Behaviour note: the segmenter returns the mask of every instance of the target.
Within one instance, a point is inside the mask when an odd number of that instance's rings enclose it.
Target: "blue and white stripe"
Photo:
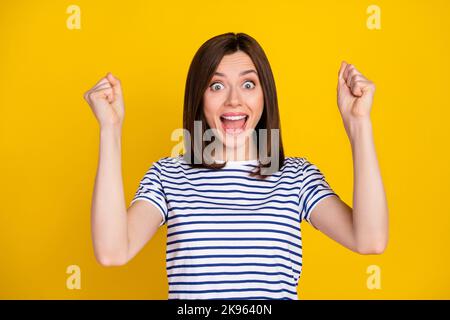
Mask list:
[[[143,177],[132,201],[145,200],[155,205],[164,219],[160,226],[167,223],[167,238],[166,265],[169,284],[169,299],[297,299],[297,285],[302,269],[302,242],[300,224],[303,219],[310,223],[311,210],[325,197],[335,194],[317,167],[304,158],[288,157],[280,170],[264,180],[248,175],[256,166],[256,160],[228,162],[225,168],[219,170],[189,167],[182,156],[163,158],[153,164]]]

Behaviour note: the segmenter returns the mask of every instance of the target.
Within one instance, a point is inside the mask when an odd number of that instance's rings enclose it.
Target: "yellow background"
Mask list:
[[[98,159],[99,129],[95,117],[81,96],[110,70],[122,80],[126,106],[126,114],[122,140],[124,188],[127,206],[151,162],[168,155],[175,143],[170,140],[171,131],[181,127],[184,86],[190,61],[201,44],[213,36],[230,31],[248,33],[262,45],[270,61],[276,80],[286,155],[305,156],[320,168],[333,188],[347,203],[351,204],[353,183],[351,150],[336,104],[336,82],[341,59],[353,64],[377,86],[372,115],[376,146],[390,210],[390,241],[385,254],[362,256],[348,250],[305,223],[302,227],[304,246],[303,270],[298,289],[300,299],[450,299],[450,225],[449,194],[450,46],[450,1],[169,1],[9,1],[0,2],[0,126],[1,174],[0,197],[0,299],[167,299],[167,281],[165,267],[165,238],[167,230],[165,225],[127,266],[108,268],[100,266],[94,258],[90,234],[90,206]],[[66,289],[66,268],[73,264],[81,267],[81,290]],[[381,7],[381,31],[366,28],[367,7],[372,4]],[[66,8],[73,3],[81,8],[81,30],[68,30]],[[378,265],[381,269],[381,290],[369,290],[366,285],[368,265]]]

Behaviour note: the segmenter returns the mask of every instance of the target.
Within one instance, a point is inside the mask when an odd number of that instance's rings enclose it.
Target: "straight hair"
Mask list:
[[[204,115],[203,98],[205,91],[224,55],[232,54],[238,51],[245,52],[252,60],[256,68],[264,96],[264,105],[261,117],[255,128],[257,133],[262,129],[267,129],[267,157],[271,159],[272,129],[278,129],[278,163],[277,172],[283,165],[285,160],[281,136],[280,119],[275,82],[269,62],[262,48],[254,38],[244,33],[235,33],[229,32],[214,37],[203,43],[194,56],[189,68],[185,88],[183,118],[183,126],[190,134],[189,140],[184,136],[185,148],[196,161],[188,161],[192,167],[220,169],[225,166],[227,162],[209,164],[205,163],[203,157],[203,149],[212,142],[201,139],[201,143],[192,143],[190,137],[194,137],[194,121],[202,121],[202,138],[205,131],[210,128]],[[261,175],[261,169],[270,167],[270,163],[263,164],[259,158],[259,135],[255,134],[257,138],[256,144],[258,159],[258,165],[255,172],[251,172],[251,176],[257,176],[263,179],[268,175]]]

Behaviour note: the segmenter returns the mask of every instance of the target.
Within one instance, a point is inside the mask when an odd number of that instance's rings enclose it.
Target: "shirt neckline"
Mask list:
[[[258,159],[252,159],[248,160],[227,160],[226,163],[225,168],[228,167],[232,167],[250,165],[257,165],[258,163]],[[217,163],[223,163],[226,161],[222,161],[216,160]]]
[[[240,167],[244,166],[249,165],[257,166],[259,164],[259,160],[257,159],[252,159],[248,160],[230,160],[226,161],[226,166],[225,164],[224,168],[235,167]],[[178,156],[178,160],[182,161],[183,163],[187,163],[183,157],[182,156]],[[219,164],[223,163],[225,161],[216,160],[216,163]]]

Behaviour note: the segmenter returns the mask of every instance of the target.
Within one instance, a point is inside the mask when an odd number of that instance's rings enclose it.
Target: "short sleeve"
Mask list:
[[[339,197],[332,189],[326,180],[320,169],[305,158],[303,158],[301,178],[300,196],[299,199],[300,213],[301,221],[305,220],[316,229],[317,229],[311,222],[310,218],[311,216],[311,212],[318,203],[325,198],[333,195]]]
[[[131,205],[138,200],[142,200],[147,201],[153,204],[159,211],[163,218],[161,224],[158,226],[161,226],[167,222],[168,209],[167,202],[163,187],[161,180],[161,163],[158,161],[153,164],[141,180],[138,188],[130,204]]]

